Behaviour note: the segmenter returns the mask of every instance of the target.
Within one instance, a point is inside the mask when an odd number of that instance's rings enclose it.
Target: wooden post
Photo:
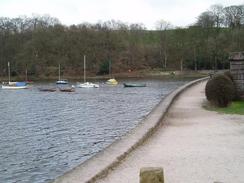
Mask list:
[[[140,173],[140,183],[164,183],[164,177],[163,168],[157,167],[144,167],[146,168],[141,168]]]

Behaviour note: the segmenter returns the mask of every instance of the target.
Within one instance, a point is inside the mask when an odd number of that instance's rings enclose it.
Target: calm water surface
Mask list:
[[[40,183],[47,182],[62,174],[68,170],[86,160],[104,148],[136,126],[141,119],[150,112],[155,105],[164,97],[179,86],[187,82],[185,81],[142,80],[137,81],[137,83],[147,83],[147,87],[143,88],[124,88],[122,84],[115,86],[100,85],[100,88],[77,88],[75,93],[52,92],[40,92],[37,87],[43,87],[44,84],[34,84],[32,88],[27,90],[19,90],[13,91],[0,89],[0,182],[8,183],[19,182]]]

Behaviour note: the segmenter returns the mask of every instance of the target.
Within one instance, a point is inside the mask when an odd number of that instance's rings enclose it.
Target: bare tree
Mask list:
[[[171,26],[173,25],[169,24],[171,23],[164,20],[158,20],[160,21],[156,22],[156,28],[160,33],[160,42],[159,49],[160,59],[164,58],[163,59],[164,68],[168,67],[167,66],[168,56],[168,47],[167,34],[167,30],[168,30],[173,27]]]
[[[198,16],[197,22],[196,24],[201,27],[204,28],[210,28],[214,27],[215,22],[215,18],[213,12],[209,11],[206,11],[202,13]]]
[[[241,6],[233,6],[225,7],[224,10],[225,18],[225,22],[226,26],[230,27],[231,28],[240,28],[244,18],[244,5],[239,5]]]
[[[216,5],[212,5],[210,8],[210,10],[212,13],[213,18],[215,27],[220,28],[224,23],[224,14],[223,9],[224,9],[222,5],[218,4],[214,4]]]

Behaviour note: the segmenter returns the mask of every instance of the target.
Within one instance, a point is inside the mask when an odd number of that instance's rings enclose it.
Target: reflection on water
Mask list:
[[[140,80],[136,83],[147,83],[147,87],[141,88],[124,88],[122,84],[115,87],[112,86],[100,85],[100,88],[77,88],[75,92],[71,93],[55,92],[41,92],[37,89],[44,84],[35,84],[31,89],[11,91],[7,90],[0,90],[0,149],[0,182],[35,182],[39,183],[43,182],[47,182],[62,174],[66,171],[86,160],[113,142],[131,129],[135,127],[140,120],[151,111],[154,106],[166,95],[180,85],[186,81]]]

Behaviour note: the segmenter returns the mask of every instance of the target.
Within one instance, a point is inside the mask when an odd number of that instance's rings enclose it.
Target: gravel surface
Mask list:
[[[119,165],[115,168],[104,178],[99,180],[100,183],[139,183],[139,172],[141,167],[163,167],[165,176],[166,183],[211,183],[215,182],[232,183],[244,183],[244,116],[238,115],[232,115],[220,114],[216,112],[208,111],[202,108],[202,104],[206,100],[204,92],[206,82],[203,82],[190,88],[181,94],[171,107],[167,116],[164,120],[163,124],[154,135],[150,138],[141,146],[134,151]]]

